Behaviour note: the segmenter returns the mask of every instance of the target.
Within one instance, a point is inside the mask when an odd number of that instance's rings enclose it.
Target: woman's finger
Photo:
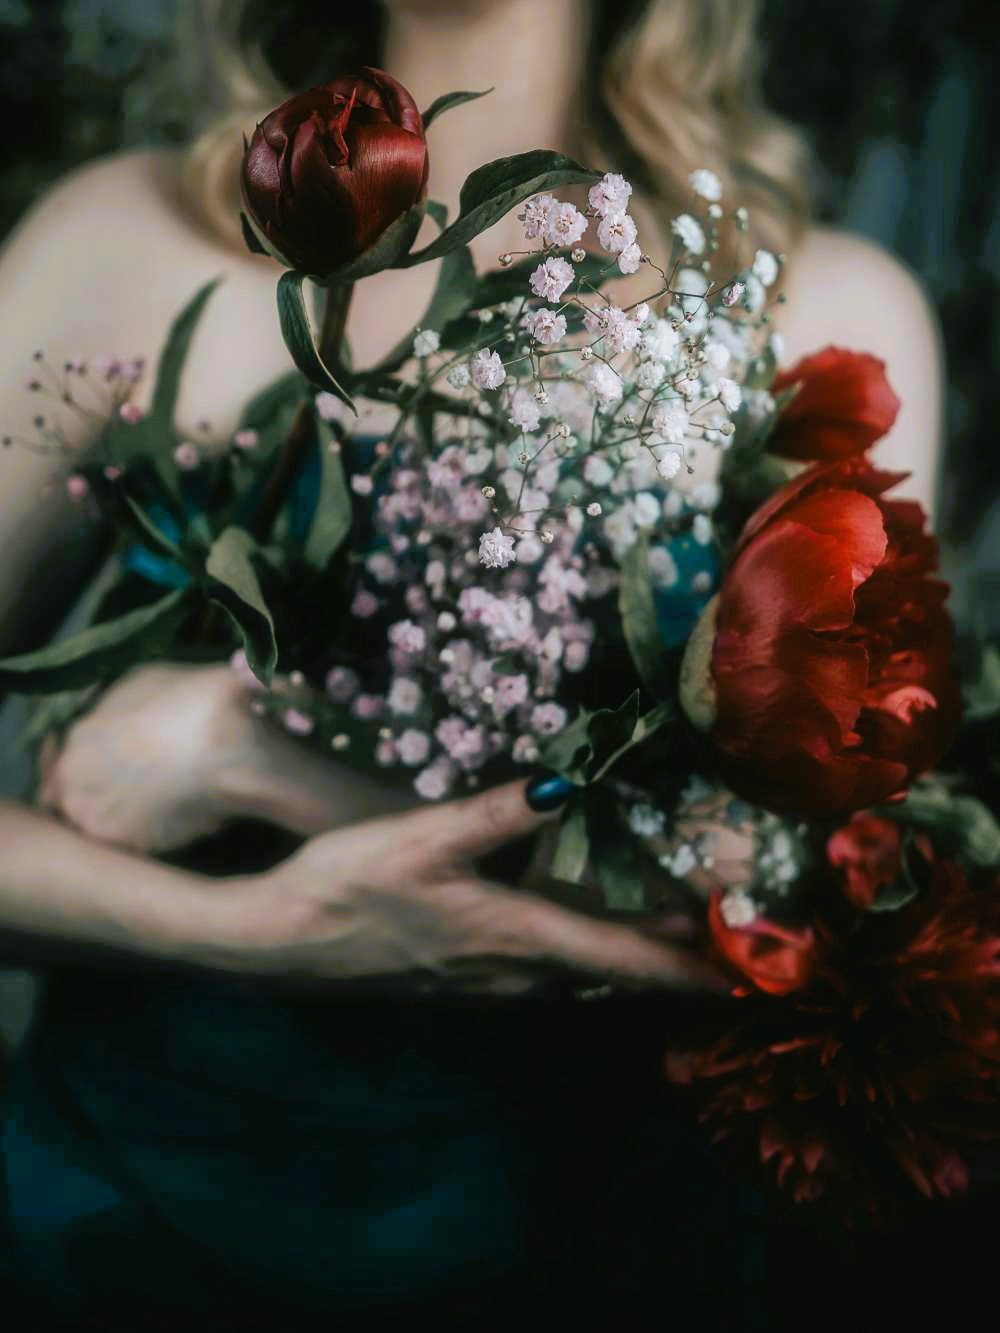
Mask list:
[[[475,859],[513,840],[535,832],[550,819],[573,790],[572,785],[552,777],[547,783],[515,781],[471,797],[417,810],[398,818],[393,833],[394,840],[405,854],[412,854],[422,866],[448,866]],[[539,809],[536,794],[540,791],[545,808]],[[529,796],[536,800],[536,808],[529,804]]]
[[[465,891],[461,955],[499,955],[550,960],[605,976],[641,981],[683,989],[709,989],[723,994],[731,990],[732,982],[700,956],[641,934],[633,926],[598,921],[535,897],[471,881],[461,886]]]

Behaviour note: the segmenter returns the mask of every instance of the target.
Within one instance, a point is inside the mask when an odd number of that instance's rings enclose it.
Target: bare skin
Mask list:
[[[0,255],[0,308],[12,313],[0,325],[0,420],[11,434],[30,437],[38,402],[22,388],[37,346],[54,362],[112,352],[154,359],[167,326],[188,294],[210,277],[225,276],[196,336],[179,406],[180,427],[194,438],[225,443],[251,393],[289,368],[274,313],[275,265],[268,259],[229,250],[194,225],[176,199],[174,154],[144,150],[97,161],[59,182],[36,204]],[[259,813],[307,835],[398,807],[393,799],[313,760],[253,721],[222,669],[198,679],[181,668],[157,667],[117,687],[71,737],[46,791],[48,801],[89,836],[144,850],[173,846],[238,812]],[[424,103],[444,87],[498,87],[494,97],[443,118],[431,130],[431,194],[455,208],[460,180],[485,158],[538,145],[568,149],[567,125],[580,54],[568,40],[556,59],[544,33],[571,31],[575,0],[457,7],[440,0],[400,0],[394,7],[385,64]],[[788,362],[831,342],[883,355],[903,406],[895,428],[875,452],[879,462],[913,472],[909,493],[932,503],[940,442],[941,362],[936,325],[918,284],[898,263],[866,241],[816,227],[790,259],[780,320]],[[0,923],[44,933],[52,927],[69,865],[80,867],[80,893],[96,895],[73,916],[84,939],[93,922],[116,918],[129,948],[156,949],[116,886],[135,882],[134,856],[101,848],[69,829],[59,834],[63,860],[50,860],[56,826],[16,807],[3,807],[4,845],[17,846],[20,879],[12,867],[0,891]],[[23,449],[1,455],[0,651],[10,651],[22,599],[49,595],[31,582],[39,557],[78,522],[57,488],[46,497],[52,462]],[[195,917],[226,940],[254,938],[247,957],[281,959],[283,949],[316,975],[353,974],[349,948],[314,949],[315,918],[304,910],[290,927],[268,876],[254,884],[234,883],[224,902],[238,905],[223,925],[212,913]],[[396,343],[420,316],[435,275],[431,265],[361,283],[347,328],[357,363],[370,362]],[[348,828],[311,842],[282,872],[300,903],[317,892],[331,839],[360,837]],[[443,902],[457,881],[485,920],[506,891],[455,877],[432,859],[402,891],[438,884]],[[692,963],[665,946],[652,967],[646,939],[627,931],[640,950],[631,972],[671,984],[690,985]],[[541,926],[535,902],[522,895],[513,902],[526,911],[527,955],[553,957],[552,916]],[[516,224],[510,217],[472,245],[481,269],[505,249],[519,248]],[[586,922],[603,935],[590,963],[621,975],[622,927]],[[411,912],[412,948],[430,965],[455,943],[431,922],[423,938]],[[173,892],[179,904],[206,887],[163,870],[164,918]],[[554,907],[567,941],[585,919]],[[360,923],[373,908],[364,896],[351,898],[350,919]],[[628,289],[636,300],[649,290],[641,272]],[[34,894],[39,916],[22,916],[27,893]],[[217,957],[205,937],[184,947]],[[379,959],[400,961],[397,936]],[[205,774],[204,753],[218,754],[217,772]],[[407,825],[367,826],[382,838]],[[461,806],[447,806],[440,815],[462,823]],[[84,448],[87,429],[64,418]],[[473,935],[463,954],[494,937]],[[570,963],[580,953],[569,947],[554,952]],[[395,938],[385,915],[380,939]],[[510,60],[512,34],[518,37],[518,61]],[[331,887],[337,915],[348,910]],[[373,414],[360,428],[383,429]],[[135,752],[136,725],[147,751]],[[343,938],[365,937],[356,923]],[[392,893],[379,910],[392,911]]]

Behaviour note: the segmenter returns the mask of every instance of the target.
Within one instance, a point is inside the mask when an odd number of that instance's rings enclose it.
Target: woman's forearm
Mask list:
[[[6,939],[9,956],[11,937],[24,936],[29,942],[26,961],[37,962],[39,950],[31,947],[31,940],[44,939],[69,945],[94,946],[158,959],[198,963],[208,956],[213,941],[224,939],[228,893],[225,881],[214,881],[92,841],[55,820],[19,804],[0,801],[0,938]]]

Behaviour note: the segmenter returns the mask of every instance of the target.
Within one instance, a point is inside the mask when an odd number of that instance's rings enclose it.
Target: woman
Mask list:
[[[52,946],[75,942],[53,970],[45,1002],[11,1078],[3,1137],[9,1262],[38,1310],[65,1314],[71,1328],[202,1318],[207,1328],[301,1328],[347,1313],[354,1328],[395,1326],[402,1316],[432,1317],[438,1326],[506,1327],[512,1313],[596,1328],[656,1327],[665,1308],[698,1297],[700,1328],[746,1319],[739,1283],[719,1291],[704,1258],[724,1246],[746,1246],[729,1182],[715,1182],[710,1160],[679,1168],[689,1149],[681,1130],[664,1131],[651,1042],[643,1043],[639,1011],[613,1007],[586,1022],[552,1005],[436,1007],[430,1000],[383,1007],[328,983],[412,970],[445,970],[456,959],[494,959],[484,991],[522,986],[529,971],[515,961],[548,958],[599,975],[706,990],[718,983],[697,960],[665,936],[594,921],[478,879],[469,865],[488,850],[537,830],[564,792],[542,781],[525,800],[522,783],[449,807],[399,814],[392,798],[307,757],[250,715],[237,685],[223,668],[141,670],[112,688],[49,762],[42,800],[66,823],[11,805],[0,810],[0,925]],[[749,209],[761,240],[788,254],[787,304],[777,314],[789,361],[828,342],[866,347],[886,359],[904,406],[879,458],[913,472],[911,491],[929,501],[936,467],[941,391],[936,328],[915,281],[882,253],[851,237],[807,227],[800,199],[804,158],[793,136],[757,105],[752,4],[746,0],[394,0],[380,13],[360,5],[359,34],[382,37],[350,60],[377,59],[424,104],[451,87],[495,88],[431,130],[431,195],[454,208],[465,174],[484,160],[541,145],[613,163],[645,185],[646,243],[691,171],[708,165]],[[233,35],[257,32],[276,7],[205,3],[191,16],[192,55],[212,61],[219,119],[187,153],[133,152],[93,164],[58,184],[36,205],[2,256],[4,429],[29,435],[35,404],[18,387],[34,346],[58,361],[110,351],[153,357],[183,297],[215,273],[226,277],[199,330],[180,402],[180,423],[199,438],[225,442],[243,403],[288,367],[272,307],[275,272],[270,260],[247,255],[234,226],[239,130],[283,97],[273,73],[263,80]],[[9,652],[35,587],[41,552],[65,545],[65,512],[42,494],[45,462],[22,450],[4,457],[0,610]],[[417,320],[434,279],[432,265],[374,279],[360,286],[347,330],[357,363],[377,360]],[[332,5],[278,6],[273,66],[304,85],[336,70],[308,68],[303,54],[336,49],[344,21]],[[136,854],[171,853],[241,815],[307,838],[282,860],[281,851],[228,844],[184,868]],[[657,1152],[666,1177],[645,1197],[625,1170],[619,1136],[640,1164]],[[473,245],[477,264],[520,247],[512,217]],[[642,1285],[657,1324],[639,1323]],[[308,993],[285,981],[290,973],[316,983]]]

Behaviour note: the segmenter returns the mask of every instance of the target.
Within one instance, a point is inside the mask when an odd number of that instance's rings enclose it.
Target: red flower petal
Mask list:
[[[886,380],[884,362],[870,355],[831,347],[804,359],[777,377],[772,388],[775,395],[797,385],[797,393],[781,414],[769,441],[768,450],[784,457],[808,461],[848,459],[863,453],[891,429],[901,404]]]

